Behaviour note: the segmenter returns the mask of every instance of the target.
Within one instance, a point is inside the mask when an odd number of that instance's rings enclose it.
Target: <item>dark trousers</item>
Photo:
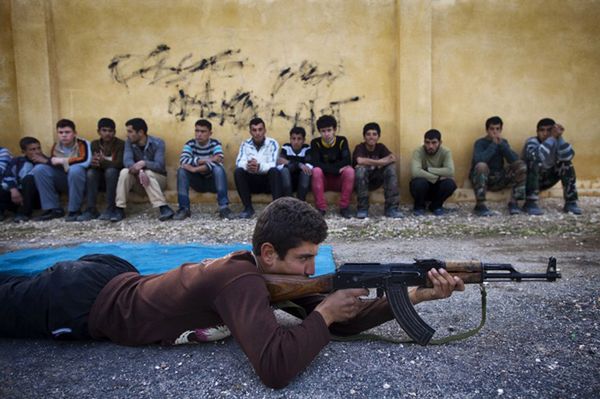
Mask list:
[[[410,185],[410,191],[415,201],[414,204],[414,209],[425,209],[426,202],[430,201],[429,209],[432,210],[441,208],[446,199],[450,197],[457,188],[456,184],[453,179],[441,179],[434,183],[430,183],[427,179],[418,177],[411,180]]]
[[[563,197],[566,202],[578,200],[578,195],[576,187],[576,176],[574,167],[571,161],[559,161],[549,169],[542,168],[538,161],[528,161],[527,167],[526,198],[531,201],[535,201],[539,199],[539,192],[551,188],[559,181],[561,181],[563,190]]]
[[[99,189],[106,191],[106,203],[108,208],[112,208],[115,207],[116,190],[120,170],[113,168],[102,169],[90,168],[87,171],[87,180],[86,184],[87,196],[87,208],[96,208],[97,200],[97,196]]]
[[[59,262],[38,274],[31,276],[19,276],[0,274],[0,337],[29,338],[37,338],[52,337],[58,339],[89,339],[88,324],[88,315],[99,293],[112,278],[126,272],[138,272],[136,268],[125,260],[112,255],[85,255],[76,261],[67,261]]]
[[[21,187],[20,191],[22,196],[23,201],[22,205],[18,206],[12,202],[10,191],[0,188],[0,211],[9,210],[30,217],[34,209],[40,209],[40,200],[38,191],[36,187],[33,175],[27,175],[21,181]]]
[[[248,208],[252,207],[251,196],[252,193],[271,193],[273,200],[282,197],[282,188],[280,171],[276,168],[270,168],[267,174],[261,174],[249,173],[242,168],[236,168],[234,172],[234,178],[238,194],[243,204],[244,208]]]
[[[297,191],[297,198],[303,201],[306,201],[306,196],[310,188],[311,176],[304,173],[300,168],[293,170],[287,167],[283,167],[280,171],[282,182],[282,190],[284,196],[292,196],[293,191]]]

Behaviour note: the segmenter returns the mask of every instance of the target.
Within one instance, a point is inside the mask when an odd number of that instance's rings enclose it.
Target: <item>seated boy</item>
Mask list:
[[[92,219],[109,220],[115,209],[116,190],[118,181],[119,173],[123,166],[124,141],[115,136],[116,132],[116,126],[114,121],[109,118],[101,118],[97,124],[100,139],[94,140],[91,144],[91,149],[93,154],[90,167],[87,171],[87,208],[82,215],[77,218],[78,221],[87,221]],[[102,186],[106,192],[106,209],[100,216],[96,206],[98,191]]]
[[[243,211],[239,214],[239,218],[248,219],[255,214],[251,198],[251,193],[271,193],[273,200],[282,196],[281,179],[280,172],[277,168],[277,161],[279,153],[279,144],[275,139],[265,136],[267,132],[264,121],[260,118],[253,118],[249,124],[249,130],[251,138],[246,140],[241,143],[236,161],[236,168],[234,171],[234,178],[236,187],[240,198],[244,207]]]
[[[165,164],[165,144],[163,140],[157,137],[151,136],[147,133],[148,128],[146,122],[140,118],[134,118],[126,121],[127,139],[125,145],[123,160],[124,167],[120,172],[116,191],[115,210],[109,219],[113,222],[121,221],[125,216],[128,192],[133,189],[139,192],[145,192],[154,208],[159,208],[159,221],[165,221],[173,217],[174,212],[167,204],[163,191],[167,186],[167,174]]]
[[[305,129],[301,127],[293,127],[289,132],[290,142],[282,146],[278,162],[281,173],[283,196],[291,196],[296,190],[298,199],[305,201],[309,189],[312,172],[312,166],[309,162],[309,154],[310,146],[305,143],[306,133]]]
[[[311,183],[316,207],[323,216],[328,208],[324,193],[328,190],[341,192],[339,203],[339,213],[344,218],[351,218],[350,202],[354,185],[355,173],[352,162],[348,141],[345,137],[336,135],[337,129],[337,122],[332,115],[323,115],[316,122],[321,137],[311,140],[311,162],[313,166]]]
[[[573,148],[563,137],[564,127],[548,117],[539,121],[537,125],[537,135],[528,139],[523,149],[522,157],[527,164],[526,201],[523,210],[530,215],[541,215],[544,211],[538,206],[539,192],[551,188],[560,180],[563,188],[564,206],[562,211],[580,216],[582,212],[577,203],[578,197],[576,186],[576,175],[572,161],[575,154]]]
[[[363,219],[368,217],[369,201],[369,190],[375,190],[383,185],[384,189],[385,205],[385,217],[399,218],[404,215],[398,210],[399,204],[399,195],[398,180],[396,170],[396,157],[388,149],[384,144],[378,142],[381,132],[380,126],[374,122],[366,124],[363,128],[363,134],[364,142],[356,146],[353,152],[353,162],[355,169],[355,181],[357,196],[357,211],[356,218]]]
[[[179,209],[174,216],[174,220],[183,220],[191,215],[189,193],[190,186],[198,192],[217,192],[218,211],[221,218],[229,218],[231,213],[229,206],[227,176],[223,166],[224,156],[221,144],[218,140],[211,138],[212,132],[212,125],[207,119],[201,119],[195,122],[195,138],[188,141],[184,146],[180,156],[180,166],[177,171],[177,185]]]
[[[16,223],[27,221],[31,216],[33,209],[40,207],[39,195],[37,190],[32,172],[34,165],[39,163],[46,164],[48,160],[42,153],[40,143],[36,138],[30,137],[23,137],[19,143],[23,156],[16,157],[11,159],[7,166],[1,181],[0,196],[0,209],[2,215],[5,209],[11,210],[17,212],[13,220]]]
[[[46,164],[36,164],[32,171],[40,197],[43,214],[33,219],[37,221],[44,221],[65,216],[60,203],[59,192],[68,192],[68,211],[65,221],[69,222],[76,221],[79,215],[86,188],[86,171],[91,161],[91,150],[89,141],[77,137],[75,123],[67,119],[60,119],[56,125],[58,140],[51,149],[51,157]]]

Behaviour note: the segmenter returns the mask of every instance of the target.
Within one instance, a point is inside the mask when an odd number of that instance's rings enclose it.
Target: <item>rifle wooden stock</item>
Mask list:
[[[271,302],[277,302],[299,298],[305,296],[324,293],[330,293],[333,289],[333,274],[326,275],[313,278],[309,278],[302,276],[275,274],[263,274],[271,297]]]

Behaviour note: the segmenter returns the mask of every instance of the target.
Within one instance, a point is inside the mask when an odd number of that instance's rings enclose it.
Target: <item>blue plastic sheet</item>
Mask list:
[[[164,272],[187,262],[198,262],[208,258],[217,258],[237,250],[251,250],[251,244],[241,244],[210,246],[198,244],[170,244],[148,243],[87,243],[74,246],[19,250],[0,255],[0,272],[18,275],[28,275],[37,273],[60,261],[75,260],[84,255],[98,253],[116,255],[130,262],[143,274],[151,274]],[[328,274],[336,271],[331,246],[321,245],[316,260],[316,275]]]

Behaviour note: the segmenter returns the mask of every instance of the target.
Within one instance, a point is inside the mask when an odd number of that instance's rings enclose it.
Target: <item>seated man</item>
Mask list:
[[[177,187],[179,208],[174,217],[175,220],[183,220],[191,215],[189,193],[190,186],[198,192],[210,192],[217,193],[218,212],[221,218],[229,218],[231,212],[229,208],[227,176],[223,166],[224,156],[221,144],[218,140],[211,138],[212,132],[212,125],[207,119],[200,119],[195,124],[195,139],[191,139],[184,146],[180,158],[180,166],[177,172]]]
[[[54,144],[51,150],[51,157],[46,164],[36,164],[32,171],[40,197],[43,214],[33,219],[37,221],[44,221],[64,216],[64,212],[60,204],[59,192],[68,192],[68,213],[64,220],[68,222],[76,221],[80,214],[80,209],[83,202],[86,186],[86,171],[91,161],[91,150],[89,141],[77,137],[75,123],[67,119],[60,119],[56,125],[58,142]]]
[[[312,166],[309,162],[309,154],[310,146],[305,144],[306,132],[304,128],[295,126],[289,132],[290,142],[283,145],[278,162],[281,173],[283,196],[291,196],[296,190],[298,199],[305,201],[309,189],[312,172]]]
[[[274,200],[282,196],[281,179],[280,172],[276,166],[279,150],[279,145],[276,140],[266,136],[266,128],[264,122],[261,118],[253,118],[249,124],[249,129],[251,138],[242,142],[240,146],[236,161],[236,168],[234,172],[234,178],[236,187],[240,198],[244,207],[243,211],[239,214],[239,218],[248,219],[254,215],[254,210],[251,199],[251,193],[271,193]]]
[[[98,218],[101,220],[109,220],[115,211],[115,206],[116,190],[118,181],[119,173],[123,166],[124,141],[115,136],[116,132],[116,126],[114,121],[109,118],[101,118],[97,124],[100,139],[94,140],[91,144],[92,154],[93,154],[90,167],[87,171],[87,208],[82,215],[77,218],[78,221],[87,221]],[[100,216],[96,206],[98,191],[100,187],[104,188],[106,192],[106,209]]]
[[[476,199],[475,214],[479,216],[490,216],[494,214],[486,207],[486,190],[499,191],[509,186],[512,187],[511,199],[508,204],[509,213],[512,215],[520,213],[517,201],[525,198],[526,165],[511,148],[507,140],[502,137],[503,123],[501,117],[495,116],[486,120],[486,136],[477,140],[474,146],[470,176]],[[505,159],[508,165],[504,165]]]
[[[165,166],[165,142],[161,139],[147,134],[147,124],[142,118],[135,118],[126,122],[127,138],[125,143],[123,163],[125,168],[120,171],[117,187],[115,211],[112,215],[110,221],[115,222],[121,221],[125,216],[125,210],[127,202],[127,195],[132,188],[139,192],[145,192],[154,208],[159,208],[159,220],[164,221],[173,217],[174,211],[167,205],[163,191],[167,185],[167,174]]]
[[[313,167],[311,183],[316,207],[321,214],[325,215],[327,208],[327,204],[324,193],[329,190],[341,192],[339,202],[339,213],[344,218],[351,218],[350,202],[352,193],[354,187],[355,171],[353,167],[348,141],[345,137],[336,135],[337,129],[337,121],[332,115],[324,115],[317,120],[316,124],[321,137],[311,140],[311,163]]]
[[[421,216],[425,214],[426,201],[430,201],[429,209],[438,217],[444,214],[443,204],[453,193],[456,189],[456,184],[454,180],[454,164],[450,150],[442,145],[441,134],[438,130],[432,129],[425,133],[424,138],[424,145],[416,149],[413,153],[411,164],[411,169],[412,179],[410,183],[410,190],[414,200],[414,212],[415,216]]]
[[[526,201],[523,210],[530,215],[540,215],[544,213],[538,205],[539,191],[551,188],[560,180],[562,184],[564,201],[564,212],[580,215],[582,212],[577,203],[578,197],[576,186],[576,175],[572,160],[575,154],[572,146],[563,138],[564,127],[548,117],[539,121],[537,125],[537,136],[531,137],[527,140],[523,149],[522,157],[527,164]]]
[[[4,175],[1,181],[0,196],[0,206],[1,214],[7,209],[14,210],[16,214],[13,221],[17,223],[26,221],[30,218],[34,208],[40,208],[40,202],[39,195],[35,183],[34,178],[31,172],[36,164],[46,164],[49,160],[42,154],[40,142],[36,138],[30,137],[23,137],[19,143],[23,156],[12,158],[4,172]]]
[[[322,216],[307,203],[293,198],[285,197],[270,203],[258,218],[252,238],[252,251],[238,251],[224,257],[199,263],[187,263],[166,273],[143,276],[127,261],[111,255],[87,255],[78,260],[61,262],[35,276],[0,276],[0,336],[67,339],[108,339],[121,345],[180,344],[218,340],[233,335],[263,383],[272,388],[283,388],[308,366],[331,339],[331,335],[352,335],[390,320],[394,317],[386,297],[371,301],[361,301],[359,297],[368,293],[366,289],[342,289],[327,295],[311,295],[297,302],[309,314],[300,324],[290,327],[279,325],[270,305],[270,293],[262,273],[304,276],[315,273],[315,260],[319,245],[327,236],[327,226]],[[464,290],[464,282],[443,269],[432,269],[427,273],[435,288],[413,288],[408,291],[411,304],[448,297],[455,291]]]
[[[381,132],[380,126],[376,123],[372,122],[366,124],[363,128],[363,134],[364,142],[356,146],[353,152],[353,162],[355,170],[355,181],[357,196],[357,211],[356,218],[363,219],[368,217],[369,201],[369,190],[375,190],[383,185],[384,189],[385,205],[385,217],[398,218],[404,217],[398,209],[399,205],[399,195],[398,180],[396,170],[396,157],[388,149],[384,144],[378,142]]]

